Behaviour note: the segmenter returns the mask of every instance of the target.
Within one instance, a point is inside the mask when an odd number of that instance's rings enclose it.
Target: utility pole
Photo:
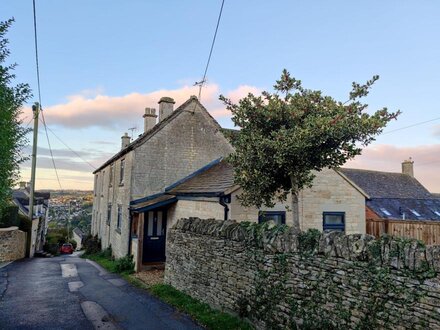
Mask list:
[[[33,218],[34,198],[35,187],[36,161],[37,152],[38,132],[38,126],[40,107],[40,105],[37,101],[32,107],[33,115],[34,119],[33,138],[32,160],[31,171],[30,193],[29,204],[29,217],[32,223]]]

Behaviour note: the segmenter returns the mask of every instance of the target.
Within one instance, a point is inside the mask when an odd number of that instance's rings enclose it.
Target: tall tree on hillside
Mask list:
[[[12,84],[16,76],[12,73],[17,64],[5,64],[6,60],[10,53],[7,47],[8,41],[5,36],[14,19],[10,19],[4,22],[0,22],[0,215],[7,204],[11,194],[11,189],[18,178],[19,170],[19,165],[24,159],[20,151],[27,142],[26,135],[28,131],[21,126],[22,123],[19,117],[21,113],[23,104],[30,98],[31,92],[28,84]]]
[[[219,96],[232,113],[232,120],[241,130],[231,141],[236,151],[228,158],[235,169],[235,182],[244,189],[240,197],[242,205],[260,207],[264,205],[272,208],[276,199],[284,202],[290,192],[292,196],[293,225],[299,231],[298,193],[301,189],[311,186],[314,178],[313,171],[319,171],[325,168],[335,168],[343,165],[348,160],[361,153],[362,149],[374,140],[375,136],[381,133],[388,122],[398,116],[401,111],[391,112],[384,108],[372,114],[366,113],[367,104],[362,103],[360,99],[368,95],[370,88],[379,77],[375,76],[363,85],[352,83],[352,89],[346,102],[337,101],[321,92],[303,88],[301,82],[290,76],[289,72],[283,70],[281,77],[274,86],[275,93],[263,92],[261,97],[250,94],[236,104],[223,96]]]

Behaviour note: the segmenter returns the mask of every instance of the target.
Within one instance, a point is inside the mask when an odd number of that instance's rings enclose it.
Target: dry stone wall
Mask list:
[[[10,227],[8,228],[0,228],[0,262],[11,261],[23,258],[25,257],[26,237],[26,233],[22,231],[18,230],[18,227]]]
[[[190,218],[180,220],[169,230],[165,282],[214,307],[237,314],[250,320],[257,328],[328,329],[350,328],[367,329],[377,328],[394,329],[440,329],[440,324],[440,264],[440,246],[426,247],[418,241],[386,237],[377,240],[368,235],[344,235],[340,233],[323,234],[313,230],[297,234],[289,227]]]

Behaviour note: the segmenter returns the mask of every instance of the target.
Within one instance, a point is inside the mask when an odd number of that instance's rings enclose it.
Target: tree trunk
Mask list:
[[[292,178],[291,177],[292,189],[291,187],[292,203],[292,207],[293,223],[292,227],[297,231],[299,232],[300,230],[299,210],[298,195],[298,191],[296,181]]]

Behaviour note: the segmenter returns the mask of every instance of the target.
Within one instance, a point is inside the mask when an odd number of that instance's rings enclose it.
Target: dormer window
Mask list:
[[[391,214],[388,210],[384,208],[380,208],[381,212],[387,216],[391,216]]]
[[[416,216],[419,217],[421,216],[416,210],[412,209],[409,210]]]

